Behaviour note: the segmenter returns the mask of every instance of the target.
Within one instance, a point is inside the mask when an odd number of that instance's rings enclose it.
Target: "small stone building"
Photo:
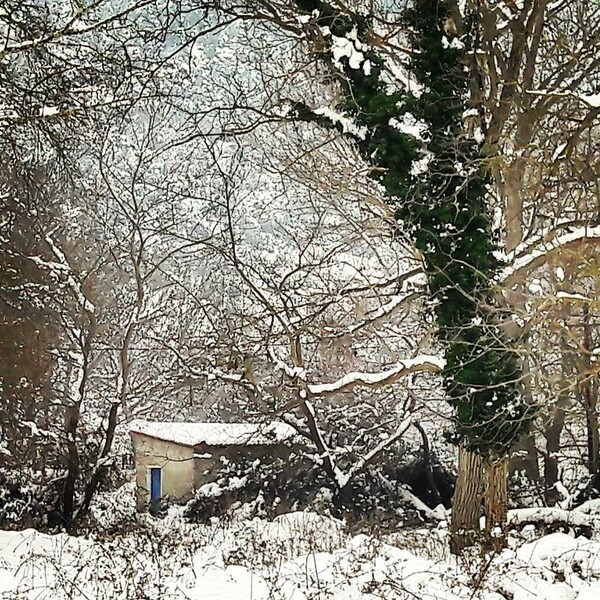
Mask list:
[[[165,496],[174,501],[184,502],[192,498],[195,489],[216,479],[223,459],[234,460],[242,457],[254,460],[277,454],[286,457],[289,453],[289,443],[297,434],[291,426],[280,423],[249,424],[245,423],[205,423],[134,421],[130,427],[135,459],[137,487],[137,508],[142,510]]]

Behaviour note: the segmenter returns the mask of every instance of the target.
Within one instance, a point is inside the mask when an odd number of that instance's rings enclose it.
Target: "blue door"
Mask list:
[[[162,489],[161,480],[161,468],[154,467],[150,469],[151,480],[150,483],[150,499],[151,503],[161,498],[161,487]]]

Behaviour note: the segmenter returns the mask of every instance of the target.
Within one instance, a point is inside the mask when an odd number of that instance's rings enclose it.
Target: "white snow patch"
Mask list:
[[[427,152],[423,157],[417,160],[413,161],[411,168],[411,175],[416,176],[420,175],[427,172],[429,170],[429,166],[433,158],[433,153]]]
[[[556,295],[557,299],[578,300],[586,302],[590,302],[590,298],[584,295],[575,293],[568,293],[563,291],[559,291]]]
[[[40,116],[43,118],[47,118],[55,116],[59,114],[60,112],[60,107],[56,106],[45,106],[40,109]]]
[[[598,94],[588,95],[580,95],[579,98],[591,107],[594,108],[600,108],[600,93],[596,93]]]
[[[360,50],[361,45],[358,41],[349,39],[346,37],[342,37],[332,36],[332,44],[331,49],[334,63],[338,68],[343,69],[341,62],[340,63],[341,58],[346,57],[350,68],[356,70],[360,69],[364,60],[364,55]]]
[[[295,429],[285,423],[275,422],[254,424],[242,423],[210,423],[202,422],[198,423],[184,422],[160,422],[136,420],[131,423],[129,429],[131,433],[136,433],[186,446],[194,446],[202,444],[209,446],[248,445],[262,445],[277,444],[293,438],[296,434]]]
[[[389,121],[389,125],[394,128],[421,141],[425,141],[428,136],[428,127],[425,122],[417,120],[415,116],[410,113],[405,113],[400,120],[392,117]]]
[[[344,133],[349,133],[363,140],[366,138],[367,131],[366,127],[357,125],[354,121],[346,115],[335,111],[328,107],[319,107],[313,111],[315,114],[324,116],[333,122],[341,125]]]
[[[429,355],[421,355],[411,359],[406,359],[397,363],[394,367],[375,373],[353,372],[347,374],[334,382],[321,384],[308,385],[309,390],[312,394],[317,395],[339,391],[342,391],[349,386],[362,384],[367,386],[380,385],[393,382],[397,378],[414,371],[431,371],[436,372],[442,370],[445,366],[445,360],[439,356]]]
[[[552,161],[556,160],[562,156],[567,146],[567,142],[563,142],[558,145],[554,152],[552,157]]]
[[[448,557],[444,537],[448,533],[440,528],[421,528],[405,539],[402,529],[384,539],[362,534],[351,537],[339,521],[312,513],[297,512],[280,516],[271,522],[257,518],[229,524],[218,522],[212,527],[184,524],[179,513],[149,522],[154,529],[122,535],[115,539],[86,540],[65,535],[49,536],[29,530],[22,532],[0,532],[0,594],[8,598],[46,598],[50,600],[80,600],[94,598],[170,598],[177,600],[355,600],[426,598],[438,600],[501,600],[509,596],[514,600],[595,600],[600,592],[600,542],[554,533],[520,546],[512,539],[512,548],[494,557],[466,554],[457,560]],[[484,567],[486,572],[474,595],[473,582]],[[390,545],[391,537],[404,547]],[[553,518],[564,516],[552,508]],[[168,543],[168,549],[161,548],[160,543]],[[590,503],[585,509],[597,510]]]

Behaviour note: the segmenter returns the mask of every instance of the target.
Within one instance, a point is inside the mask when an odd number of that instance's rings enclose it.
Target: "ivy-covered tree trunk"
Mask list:
[[[298,6],[310,16],[306,34],[319,30],[318,39],[332,42],[321,54],[340,74],[343,101],[336,108],[353,118],[362,135],[354,135],[363,158],[375,166],[371,174],[383,185],[399,221],[422,255],[428,277],[429,295],[435,307],[438,337],[445,353],[446,367],[443,373],[447,396],[456,411],[456,427],[450,439],[460,448],[459,476],[451,526],[454,552],[478,539],[482,496],[488,531],[500,532],[494,545],[501,545],[505,527],[507,490],[506,459],[512,444],[528,426],[532,413],[518,391],[520,376],[516,354],[501,335],[494,286],[502,265],[498,258],[498,237],[492,226],[491,212],[488,202],[488,186],[492,183],[480,145],[466,128],[464,114],[470,107],[468,101],[472,80],[468,58],[476,30],[471,17],[460,13],[454,0],[415,0],[405,14],[405,22],[412,39],[411,75],[420,83],[421,91],[417,96],[407,91],[391,92],[383,76],[387,63],[369,44],[370,19],[366,16],[345,14],[319,0],[297,0]],[[342,56],[333,60],[331,47],[340,44],[339,37],[360,50],[361,62]],[[298,117],[327,124],[327,120],[300,103],[296,107]],[[415,138],[415,128],[427,132]]]

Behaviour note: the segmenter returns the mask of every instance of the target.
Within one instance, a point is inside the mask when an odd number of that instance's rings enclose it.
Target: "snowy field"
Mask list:
[[[128,514],[129,532],[80,537],[41,534],[33,530],[0,533],[0,598],[97,599],[303,600],[437,599],[530,600],[593,600],[600,594],[600,541],[556,532],[539,538],[531,524],[509,540],[510,548],[495,556],[472,553],[457,558],[447,555],[445,523],[420,529],[403,529],[384,535],[351,535],[342,522],[312,513],[293,513],[270,520],[236,518],[228,522],[219,521],[210,526],[191,525],[182,518],[182,509],[172,509],[164,519]],[[598,517],[598,501],[568,514],[571,523],[594,522]],[[534,515],[530,512],[513,512],[513,521],[529,521]],[[123,518],[117,511],[102,518]],[[551,521],[550,512],[540,515]]]

